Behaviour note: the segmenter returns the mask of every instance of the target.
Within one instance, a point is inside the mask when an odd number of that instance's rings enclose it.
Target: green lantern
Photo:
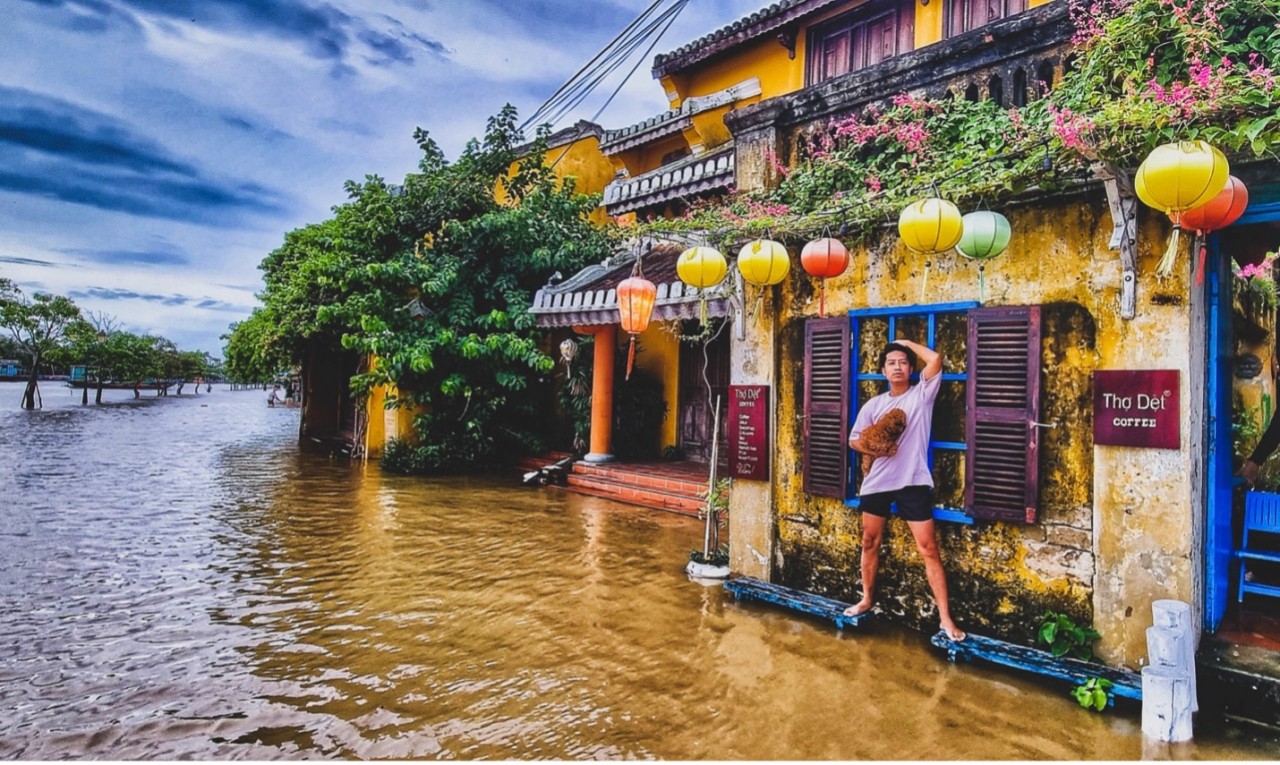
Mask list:
[[[989,211],[975,211],[962,216],[963,232],[956,248],[963,256],[978,261],[979,279],[979,302],[985,302],[985,270],[984,261],[995,257],[1003,252],[1008,246],[1011,236],[1011,227],[1006,217],[1001,214]]]
[[[1001,214],[989,211],[970,212],[962,217],[963,231],[960,241],[956,244],[956,248],[963,256],[976,260],[985,260],[997,256],[1007,248],[1011,237],[1011,227],[1006,217]]]

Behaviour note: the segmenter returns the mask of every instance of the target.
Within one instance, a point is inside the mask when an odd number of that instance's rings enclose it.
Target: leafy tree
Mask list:
[[[80,317],[80,310],[69,298],[43,293],[36,293],[28,299],[12,281],[0,278],[0,328],[7,331],[29,363],[29,376],[21,405],[23,409],[35,409],[38,405],[38,370],[47,358],[56,354],[65,341],[68,330]]]
[[[357,397],[378,384],[395,384],[400,393],[393,406],[417,406],[423,413],[415,419],[428,470],[453,470],[480,465],[511,449],[536,445],[534,381],[549,374],[555,363],[541,348],[544,335],[528,312],[533,294],[553,271],[572,272],[609,254],[611,234],[587,221],[599,200],[576,192],[571,178],[561,185],[543,161],[545,132],[524,152],[514,108],[509,106],[489,120],[484,138],[470,142],[457,161],[451,164],[424,130],[414,134],[423,154],[417,171],[396,187],[375,176],[347,184],[348,202],[336,208],[333,219],[294,231],[262,263],[266,285],[262,307],[230,332],[226,353],[230,369],[260,371],[263,359],[300,359],[306,348],[342,347],[377,357],[377,364],[351,381]]]

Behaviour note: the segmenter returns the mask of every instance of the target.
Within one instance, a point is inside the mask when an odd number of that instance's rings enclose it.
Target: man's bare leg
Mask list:
[[[843,612],[847,616],[857,616],[870,611],[874,604],[874,587],[879,564],[880,548],[887,519],[868,513],[862,513],[862,533],[860,566],[863,594],[860,601]]]
[[[908,522],[919,552],[924,562],[927,579],[933,594],[938,609],[941,628],[951,640],[964,640],[965,634],[951,618],[945,572],[937,545],[933,519],[924,521]]]

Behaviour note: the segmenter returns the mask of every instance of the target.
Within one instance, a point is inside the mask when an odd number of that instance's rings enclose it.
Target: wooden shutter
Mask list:
[[[847,470],[847,461],[850,321],[847,316],[827,319],[811,319],[805,325],[805,371],[803,420],[804,424],[804,489],[807,493],[844,499]]]
[[[965,507],[974,518],[1032,523],[1037,520],[1039,492],[1039,428],[1034,426],[1039,416],[1040,368],[1040,308],[1034,306],[973,309],[968,318],[968,372],[966,437],[967,441]]]

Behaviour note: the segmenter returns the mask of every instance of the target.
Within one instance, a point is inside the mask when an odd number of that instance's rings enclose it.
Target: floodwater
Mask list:
[[[223,759],[342,758],[997,759],[1275,758],[1280,742],[1250,728],[1198,729],[1196,743],[1174,747],[1143,742],[1137,710],[1096,714],[1078,708],[1061,685],[944,660],[919,634],[884,625],[869,633],[843,636],[828,625],[771,608],[736,604],[718,588],[689,581],[681,570],[689,550],[701,541],[696,520],[543,489],[521,489],[510,476],[447,480],[398,477],[300,452],[295,444],[298,410],[265,407],[265,393],[224,390],[162,399],[108,391],[108,405],[80,407],[78,394],[46,382],[44,411],[19,411],[20,384],[0,385],[0,759]]]

